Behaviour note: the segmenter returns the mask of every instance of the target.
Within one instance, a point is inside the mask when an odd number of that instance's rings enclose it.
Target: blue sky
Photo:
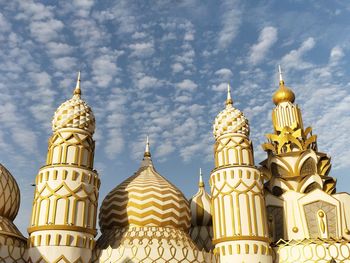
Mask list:
[[[93,109],[97,120],[95,166],[101,177],[100,200],[114,187],[137,170],[143,154],[145,137],[149,133],[154,163],[158,171],[180,188],[189,197],[197,191],[198,169],[202,167],[206,183],[213,165],[213,148],[212,123],[216,115],[224,106],[226,83],[230,82],[235,107],[243,111],[250,121],[252,138],[255,149],[256,164],[266,156],[259,145],[265,141],[264,134],[272,132],[271,113],[273,106],[271,97],[278,84],[277,65],[282,64],[286,84],[296,92],[296,101],[302,109],[305,126],[311,126],[318,137],[319,150],[331,154],[333,162],[332,175],[338,178],[338,191],[350,191],[348,172],[350,165],[350,100],[349,43],[350,37],[349,16],[350,4],[346,1],[202,1],[198,0],[180,1],[133,1],[127,0],[95,2],[91,0],[58,1],[16,1],[0,1],[0,162],[10,170],[20,185],[22,198],[21,209],[16,222],[25,235],[29,220],[34,190],[32,186],[38,169],[45,163],[47,141],[51,133],[51,120],[55,110],[60,104],[71,97],[78,71],[82,70],[82,87],[83,97]]]

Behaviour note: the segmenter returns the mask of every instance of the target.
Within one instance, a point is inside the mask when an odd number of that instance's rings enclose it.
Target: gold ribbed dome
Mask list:
[[[20,204],[20,191],[16,181],[9,171],[2,165],[0,163],[0,216],[8,219],[12,221],[14,220],[18,212]]]
[[[225,109],[220,112],[215,119],[213,127],[213,131],[215,138],[217,138],[227,133],[239,133],[248,136],[250,132],[249,125],[248,121],[244,115],[241,111],[233,107],[230,91],[230,87],[228,84],[228,91],[227,96],[226,105]]]
[[[84,100],[81,99],[80,78],[80,72],[79,72],[77,84],[73,94],[73,97],[65,102],[59,106],[54,115],[52,122],[52,130],[55,132],[60,129],[67,128],[76,128],[85,130],[92,134],[94,133],[95,127],[95,118],[93,113],[91,109]]]
[[[295,95],[293,91],[286,86],[285,85],[282,74],[282,71],[280,66],[280,64],[278,68],[279,76],[279,87],[273,96],[273,101],[275,105],[279,105],[277,104],[284,102],[289,102],[294,103],[295,99]]]
[[[289,102],[293,103],[295,100],[295,95],[293,91],[284,85],[284,81],[280,81],[279,87],[277,91],[274,93],[273,97],[273,101],[275,105],[279,105],[277,104],[284,102]]]
[[[211,206],[211,199],[208,193],[205,191],[205,187],[202,176],[201,172],[200,170],[200,174],[199,187],[198,192],[192,197],[190,201],[191,219],[192,226],[207,226],[212,225]]]
[[[169,182],[156,171],[151,160],[148,143],[141,166],[138,171],[115,188],[107,195],[102,204],[99,215],[99,221],[102,232],[118,227],[124,227],[129,225],[144,226],[171,227],[187,231],[190,226],[190,214],[189,205],[187,200],[181,191]]]

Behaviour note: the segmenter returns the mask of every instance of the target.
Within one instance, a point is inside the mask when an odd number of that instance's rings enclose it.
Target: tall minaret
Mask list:
[[[79,262],[86,263],[91,261],[91,254],[94,247],[96,231],[96,219],[98,196],[98,191],[100,183],[97,172],[93,168],[95,143],[92,137],[95,129],[95,120],[92,110],[81,98],[80,77],[79,73],[76,87],[72,98],[64,103],[56,110],[52,123],[53,134],[49,140],[46,164],[40,169],[35,182],[36,186],[34,197],[32,215],[28,231],[30,235],[29,240],[28,262],[66,262]]]
[[[214,237],[212,242],[215,246],[214,252],[219,255],[221,263],[246,263],[250,262],[259,263],[271,263],[272,259],[268,236],[267,221],[265,210],[265,204],[263,192],[263,182],[259,171],[254,165],[253,150],[252,143],[249,138],[249,128],[248,121],[241,111],[233,107],[230,91],[230,87],[228,85],[226,108],[217,115],[213,128],[213,130],[216,141],[214,148],[215,167],[211,174],[210,180],[212,200],[212,210]]]

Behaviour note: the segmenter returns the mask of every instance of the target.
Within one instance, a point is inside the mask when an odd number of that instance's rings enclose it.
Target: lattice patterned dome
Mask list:
[[[220,112],[215,119],[213,127],[213,133],[216,139],[217,138],[227,133],[239,133],[248,136],[250,131],[248,121],[244,115],[241,111],[233,107],[233,103],[231,97],[229,84],[228,86],[226,105],[225,109]]]
[[[227,133],[240,133],[244,135],[249,136],[249,125],[248,121],[244,115],[241,111],[233,107],[232,104],[228,104],[224,110],[219,113],[215,119],[215,121],[213,127],[213,132],[215,137],[217,138]]]
[[[9,171],[2,165],[0,163],[0,216],[3,217],[10,219],[11,221],[14,220],[18,212],[20,205],[20,191],[16,181]]]
[[[95,118],[93,113],[91,109],[84,100],[81,99],[80,82],[80,75],[79,75],[76,89],[74,90],[74,94],[72,98],[68,100],[59,106],[54,115],[52,122],[52,130],[55,132],[60,129],[65,128],[76,128],[83,129],[93,134],[95,129]]]
[[[144,226],[175,227],[187,231],[190,226],[190,213],[188,201],[180,190],[170,183],[155,170],[151,161],[149,152],[145,152],[145,156],[140,168],[135,174],[127,179],[111,191],[104,200],[101,207],[99,217],[99,221],[102,231],[119,227],[124,227],[129,225]]]

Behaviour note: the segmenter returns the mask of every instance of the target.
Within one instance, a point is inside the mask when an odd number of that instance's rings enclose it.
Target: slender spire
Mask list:
[[[226,105],[232,105],[233,103],[231,96],[231,88],[228,82],[227,89],[227,94]]]
[[[79,70],[78,74],[76,86],[73,94],[76,95],[81,95],[80,83],[81,81],[80,76],[81,72]]]
[[[204,187],[204,183],[202,174],[202,170],[200,167],[199,172],[199,187]]]
[[[280,85],[284,85],[283,74],[282,69],[281,71],[281,67],[282,66],[278,65],[279,79],[279,83]]]
[[[144,157],[151,157],[150,148],[149,141],[149,137],[147,134],[146,140],[146,144],[145,148]]]

